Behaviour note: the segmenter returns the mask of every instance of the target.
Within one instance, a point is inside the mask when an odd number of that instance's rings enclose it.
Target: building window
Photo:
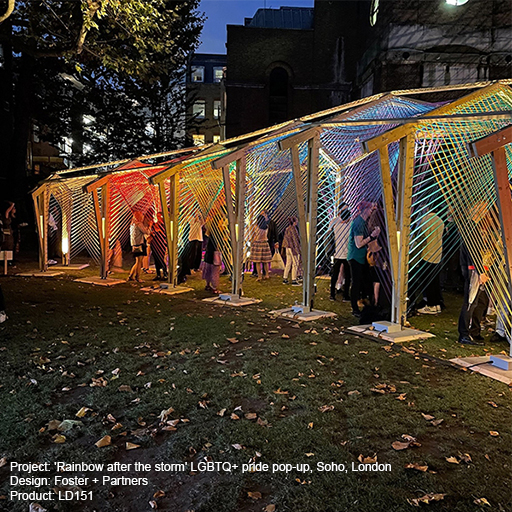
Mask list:
[[[196,100],[193,105],[193,113],[194,117],[201,118],[199,119],[205,118],[206,112],[206,107],[205,100]]]
[[[221,101],[219,100],[214,100],[213,105],[213,115],[214,119],[220,119],[221,115]]]
[[[191,81],[194,82],[204,82],[204,66],[193,66],[192,68],[191,77]]]
[[[223,79],[224,75],[224,68],[222,67],[214,67],[213,70],[213,81],[217,83],[222,81],[221,80]]]
[[[220,135],[213,135],[213,143],[218,144],[220,141]]]
[[[204,145],[205,141],[205,136],[202,134],[193,134],[192,136],[193,138],[193,142],[194,146],[199,146]]]

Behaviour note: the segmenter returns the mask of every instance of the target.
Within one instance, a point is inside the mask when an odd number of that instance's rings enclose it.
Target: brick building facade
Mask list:
[[[508,0],[315,0],[314,8],[259,9],[253,18],[246,18],[244,25],[228,25],[227,30],[226,129],[228,138],[344,103],[351,100],[390,90],[430,87],[512,77],[512,2]]]

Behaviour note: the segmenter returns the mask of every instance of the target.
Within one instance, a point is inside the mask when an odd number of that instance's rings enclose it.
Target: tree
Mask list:
[[[164,0],[138,0],[22,1],[17,0],[13,12],[0,23],[0,43],[3,55],[0,71],[0,138],[7,153],[2,155],[2,168],[0,176],[7,180],[10,187],[26,190],[26,163],[27,145],[33,118],[42,126],[57,126],[69,130],[75,129],[84,111],[96,111],[96,117],[100,121],[108,115],[103,109],[132,104],[137,94],[167,86],[167,81],[175,82],[187,56],[197,45],[203,19],[198,10],[199,0],[174,1]],[[85,85],[84,91],[72,88],[62,77],[77,75]],[[0,13],[8,13],[8,0],[0,0]],[[98,124],[97,130],[100,134],[103,128]]]

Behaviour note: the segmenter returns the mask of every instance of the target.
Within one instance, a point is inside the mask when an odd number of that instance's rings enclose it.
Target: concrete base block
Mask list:
[[[38,271],[36,272],[19,273],[15,275],[21,277],[42,277],[51,278],[59,276],[64,274],[64,272],[56,272],[52,271],[42,272]]]
[[[504,383],[508,385],[512,384],[512,370],[504,370],[494,365],[491,358],[500,357],[508,357],[506,356],[478,356],[474,357],[458,358],[449,360],[454,364],[471,369],[473,371]]]
[[[309,312],[295,312],[291,307],[283,309],[271,311],[270,314],[281,317],[301,321],[313,321],[318,320],[324,318],[333,318],[337,316],[334,312],[330,312],[318,310],[314,310]]]
[[[512,371],[512,357],[503,355],[491,355],[490,358],[492,364],[496,367],[506,371]]]
[[[241,307],[254,304],[260,303],[262,301],[260,299],[256,299],[244,297],[240,297],[236,294],[227,293],[223,293],[218,296],[203,299],[203,302],[213,303],[214,304],[225,305],[233,307]]]
[[[170,286],[166,288],[159,286],[149,287],[141,288],[141,291],[148,292],[163,294],[168,295],[174,295],[188,292],[193,291],[193,288],[180,286],[174,287],[174,288]]]
[[[101,286],[109,287],[123,283],[127,282],[121,279],[117,279],[109,278],[103,279],[99,277],[89,277],[87,278],[82,278],[74,280],[76,282],[96,285]]]
[[[347,328],[347,331],[356,334],[362,334],[375,337],[387,341],[395,343],[407,342],[435,337],[432,333],[425,332],[414,329],[405,328],[396,332],[387,332],[384,330],[378,330],[372,325],[360,325]]]
[[[66,271],[77,270],[81,270],[86,268],[90,266],[89,264],[71,264],[67,265],[57,264],[58,265],[53,265],[51,266],[52,270]]]

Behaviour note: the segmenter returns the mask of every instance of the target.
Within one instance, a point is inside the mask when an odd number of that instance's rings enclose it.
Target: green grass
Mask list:
[[[317,308],[334,310],[339,316],[335,320],[293,327],[293,322],[269,318],[268,311],[300,300],[300,288],[285,287],[277,276],[263,283],[247,278],[246,295],[263,299],[262,303],[239,310],[204,304],[200,300],[208,295],[197,276],[188,281],[195,291],[173,298],[140,292],[138,285],[124,284],[108,289],[78,284],[69,277],[51,279],[4,278],[1,282],[9,307],[9,321],[0,327],[0,357],[4,370],[0,377],[0,456],[12,461],[178,462],[227,461],[238,465],[249,462],[308,464],[314,468],[318,462],[357,463],[358,456],[377,456],[378,462],[393,464],[391,473],[316,472],[266,473],[149,473],[150,486],[95,486],[93,503],[42,503],[49,511],[150,511],[149,501],[158,489],[166,493],[157,499],[159,510],[204,512],[259,511],[272,502],[278,511],[318,512],[351,511],[371,512],[415,510],[407,501],[427,493],[446,493],[444,500],[428,505],[428,511],[463,511],[482,510],[473,500],[485,497],[495,510],[510,510],[511,434],[510,388],[496,381],[447,366],[441,360],[491,350],[490,344],[477,351],[457,345],[455,325],[460,298],[448,296],[446,312],[434,318],[415,317],[410,321],[415,327],[433,332],[437,338],[408,344],[407,351],[342,332],[352,321],[348,304],[328,302],[327,281],[319,281]],[[54,444],[46,425],[52,420],[74,419],[81,406],[90,408],[81,425],[67,432],[65,444]],[[395,452],[391,445],[405,434],[416,437],[421,446]],[[163,431],[158,416],[162,410],[174,408],[168,419],[181,419],[175,431]],[[8,495],[8,464],[0,469],[0,494]],[[469,453],[473,463],[449,464],[444,458]],[[379,394],[370,390],[380,383],[396,386],[395,393]],[[28,505],[0,500],[5,510],[25,511]],[[93,444],[107,433],[112,436],[112,446],[99,449]],[[405,469],[407,462],[428,465],[428,472]],[[106,387],[91,387],[92,378],[105,378]],[[435,427],[421,413],[445,420]],[[123,426],[112,432],[109,413]],[[126,441],[140,445],[139,450],[125,451]],[[250,499],[247,492],[261,492],[261,500]],[[228,291],[230,283],[223,277],[221,287]],[[333,410],[320,413],[321,406],[333,406]],[[244,418],[254,412],[260,421]],[[130,386],[132,391],[119,391],[119,386]],[[499,431],[499,437],[492,437],[488,431]],[[232,345],[226,338],[240,340]],[[93,275],[98,269],[84,271]],[[492,347],[498,352],[506,347]]]

